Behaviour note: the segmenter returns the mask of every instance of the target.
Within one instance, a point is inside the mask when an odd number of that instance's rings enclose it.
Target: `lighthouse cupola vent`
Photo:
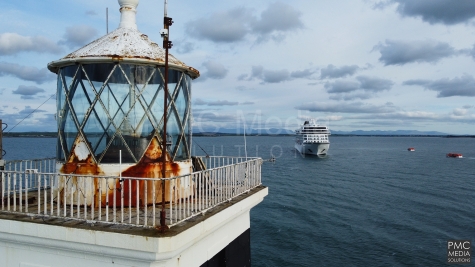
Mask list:
[[[137,29],[136,20],[136,9],[138,5],[139,1],[137,0],[119,0],[120,10],[121,14],[121,18],[119,26],[119,28],[126,28]]]

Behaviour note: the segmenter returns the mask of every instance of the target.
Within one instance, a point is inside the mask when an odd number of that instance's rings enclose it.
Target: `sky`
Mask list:
[[[170,51],[175,57],[200,71],[201,76],[193,81],[192,94],[193,124],[195,131],[215,131],[238,128],[261,129],[263,133],[280,133],[281,129],[294,130],[307,119],[313,118],[335,131],[374,130],[390,131],[397,130],[437,131],[449,134],[475,134],[475,0],[369,0],[217,1],[168,0],[168,15],[174,22],[170,29],[170,39],[174,45]],[[56,76],[47,69],[47,63],[61,58],[105,34],[107,30],[106,13],[107,7],[109,31],[117,29],[120,19],[119,5],[116,0],[24,0],[20,1],[2,0],[0,6],[0,119],[9,126],[5,131],[56,131]],[[141,0],[137,9],[137,28],[161,45],[160,31],[163,27],[163,1]]]

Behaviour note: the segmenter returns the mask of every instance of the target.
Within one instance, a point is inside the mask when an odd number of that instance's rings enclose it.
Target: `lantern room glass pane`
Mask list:
[[[70,157],[69,152],[78,134],[84,136],[89,145],[90,152],[98,163],[118,163],[120,159],[119,150],[122,154],[122,163],[135,163],[140,160],[154,135],[162,136],[163,124],[163,73],[164,69],[155,66],[123,64],[81,64],[62,68],[59,73],[58,80],[58,126],[64,142],[65,151],[60,151],[59,139],[57,157],[62,160],[66,160]],[[173,160],[189,159],[189,117],[185,116],[189,110],[189,76],[185,75],[180,71],[168,70],[169,88],[167,133],[170,138],[170,155],[175,156]],[[66,93],[69,97],[69,102],[64,100]]]

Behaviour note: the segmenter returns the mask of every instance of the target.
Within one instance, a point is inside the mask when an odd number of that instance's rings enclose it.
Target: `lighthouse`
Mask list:
[[[57,141],[55,158],[7,162],[1,172],[0,251],[0,266],[64,266],[66,262],[70,266],[250,266],[250,209],[262,201],[269,191],[261,182],[261,169],[262,159],[234,157],[195,157],[191,154],[192,148],[191,105],[192,81],[200,76],[198,70],[185,64],[169,53],[168,28],[173,22],[165,13],[162,45],[154,42],[138,30],[136,23],[138,0],[119,0],[121,19],[117,29],[58,60],[48,63],[48,69],[57,75]]]

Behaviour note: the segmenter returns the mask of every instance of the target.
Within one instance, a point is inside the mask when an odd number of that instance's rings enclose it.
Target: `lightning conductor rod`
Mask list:
[[[106,6],[106,29],[107,35],[109,31],[108,28],[108,9]]]
[[[168,50],[172,48],[172,43],[169,39],[169,28],[173,23],[172,18],[167,17],[167,9],[168,1],[166,0],[164,2],[164,29],[160,32],[163,39],[163,47],[165,50],[165,64],[164,87],[164,110],[163,115],[164,117],[162,145],[162,179],[161,183],[162,193],[161,209],[160,216],[160,228],[163,233],[167,228],[165,221],[166,216],[165,205],[165,186],[166,168],[167,146],[166,148],[167,140],[167,129],[168,91]]]

